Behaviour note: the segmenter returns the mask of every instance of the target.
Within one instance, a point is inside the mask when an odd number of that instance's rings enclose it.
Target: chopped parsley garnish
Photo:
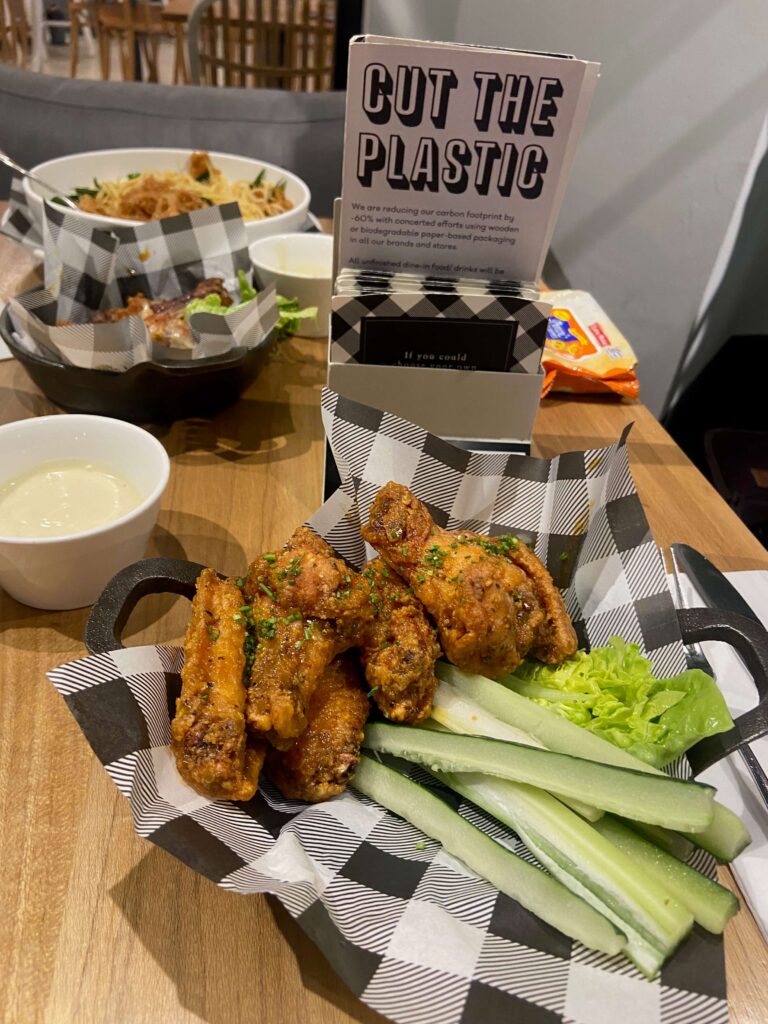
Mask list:
[[[489,553],[499,556],[505,556],[511,551],[518,547],[518,539],[512,535],[504,535],[492,539],[476,538],[475,543]]]
[[[275,637],[278,621],[275,617],[270,618],[263,618],[255,621],[255,626],[256,632],[259,639],[270,639]]]
[[[402,554],[404,557],[407,556],[408,552],[408,548],[407,546],[403,546],[402,549]]]
[[[244,674],[249,677],[255,658],[258,641],[252,629],[247,629],[246,636],[243,647],[245,656]]]
[[[214,643],[219,639],[220,634],[221,633],[208,624],[207,629],[210,640]]]
[[[286,568],[281,570],[278,574],[278,580],[288,580],[292,585],[301,572],[300,563],[305,555],[301,554],[292,558],[289,562]]]
[[[445,553],[436,543],[429,548],[425,557],[425,561],[435,568],[441,568],[445,558]]]

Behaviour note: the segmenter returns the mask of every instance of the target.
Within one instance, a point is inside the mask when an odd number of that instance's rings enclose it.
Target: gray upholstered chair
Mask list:
[[[312,193],[312,211],[321,216],[330,215],[333,198],[340,193],[344,111],[344,92],[301,93],[281,90],[178,86],[64,79],[0,65],[0,147],[26,168],[58,156],[95,149],[158,146],[223,151],[261,159],[292,170],[307,182]],[[0,176],[0,196],[8,195],[8,178]]]

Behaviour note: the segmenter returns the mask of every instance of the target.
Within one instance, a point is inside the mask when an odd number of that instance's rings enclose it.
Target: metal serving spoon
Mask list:
[[[55,188],[35,174],[23,168],[4,153],[0,151],[0,161],[21,175],[35,182],[54,195],[59,201],[63,205],[73,210],[79,210],[77,204],[72,201],[67,197],[61,194],[59,189]]]

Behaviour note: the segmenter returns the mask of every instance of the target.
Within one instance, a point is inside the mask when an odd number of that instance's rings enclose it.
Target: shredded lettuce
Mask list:
[[[297,298],[287,299],[278,294],[277,301],[279,316],[277,324],[277,330],[278,338],[283,338],[293,334],[299,333],[302,319],[316,319],[318,311],[317,307],[308,307],[301,310]]]
[[[248,279],[244,271],[238,270],[238,282],[240,294],[240,302],[229,306],[224,306],[219,295],[215,293],[190,301],[184,309],[184,317],[187,321],[194,314],[201,312],[212,313],[218,315],[227,315],[240,309],[257,296],[257,292]],[[314,319],[317,315],[317,307],[308,307],[300,310],[298,299],[289,299],[277,294],[276,301],[279,315],[276,327],[278,339],[281,339],[299,332],[302,319]]]
[[[669,679],[655,679],[649,661],[641,655],[638,647],[614,636],[607,646],[576,654],[556,667],[527,661],[503,682],[515,691],[596,734],[658,769],[674,760],[702,738],[731,729],[733,723],[722,695],[711,677],[696,668]]]

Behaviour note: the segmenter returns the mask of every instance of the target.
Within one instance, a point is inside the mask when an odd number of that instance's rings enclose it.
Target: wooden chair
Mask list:
[[[70,60],[70,77],[76,77],[79,58],[80,34],[82,31],[86,52],[92,56],[96,50],[94,40],[98,32],[98,27],[96,21],[96,4],[89,0],[69,0],[69,21],[62,23],[69,26]],[[55,24],[51,22],[46,24]]]
[[[16,65],[23,68],[28,65],[30,54],[30,28],[23,0],[0,0],[0,61]]]
[[[108,81],[111,70],[111,45],[113,41],[117,42],[123,80],[132,81],[136,79],[137,67],[136,61],[138,53],[147,67],[146,81],[158,82],[158,47],[160,38],[168,33],[162,18],[162,6],[147,0],[115,0],[115,2],[98,4],[96,12],[96,21],[101,62],[102,78]]]
[[[294,91],[317,91],[333,89],[336,4],[331,0],[198,0],[190,16],[188,34],[190,78],[193,84],[286,89]]]

